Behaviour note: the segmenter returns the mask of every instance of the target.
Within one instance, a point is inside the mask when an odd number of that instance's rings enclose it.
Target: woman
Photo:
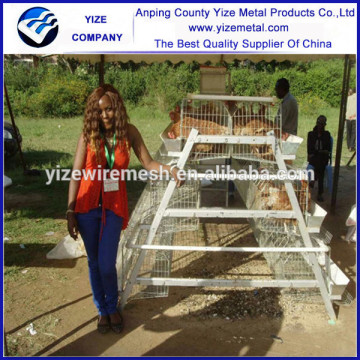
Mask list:
[[[316,125],[311,132],[308,133],[307,149],[308,157],[308,161],[310,165],[314,168],[315,178],[318,182],[318,196],[317,200],[321,202],[325,200],[322,198],[323,191],[324,173],[330,159],[331,149],[331,136],[329,132],[325,130],[327,120],[325,116],[321,115],[317,119]],[[314,181],[310,181],[310,187],[314,187]]]
[[[129,123],[129,119],[123,102],[117,90],[110,85],[103,85],[92,92],[88,99],[85,112],[83,130],[78,142],[74,163],[73,170],[84,171],[88,175],[92,172],[97,176],[86,176],[82,175],[81,180],[71,179],[69,188],[67,217],[69,234],[75,239],[80,231],[87,252],[90,282],[93,294],[93,299],[99,314],[97,326],[99,332],[106,333],[110,328],[117,333],[121,332],[123,325],[123,320],[117,308],[118,294],[116,266],[116,259],[121,230],[126,228],[128,221],[127,194],[125,182],[114,173],[113,180],[108,176],[104,180],[104,169],[120,171],[128,167],[131,147],[144,168],[149,171],[159,171],[161,165],[164,171],[169,171],[174,177],[178,187],[181,183],[177,176],[178,168],[160,164],[152,159],[137,128]]]

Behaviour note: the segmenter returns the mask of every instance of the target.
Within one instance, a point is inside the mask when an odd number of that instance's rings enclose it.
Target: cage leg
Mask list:
[[[336,320],[336,315],[331,301],[329,292],[319,264],[317,259],[314,253],[310,253],[308,256],[316,279],[318,282],[320,290],[326,309],[331,320]],[[292,208],[295,212],[299,227],[300,233],[306,247],[313,247],[305,222],[303,215],[301,210],[293,187],[289,180],[284,180],[285,186]],[[287,169],[280,150],[278,146],[273,146],[273,147],[277,164],[280,170],[286,171]]]

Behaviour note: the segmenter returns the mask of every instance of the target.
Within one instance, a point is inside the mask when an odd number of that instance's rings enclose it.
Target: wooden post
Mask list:
[[[355,150],[352,155],[347,164],[346,165],[346,166],[350,166],[350,164],[356,155],[356,150]]]
[[[4,329],[4,356],[9,356],[7,341],[6,336],[5,327]]]
[[[349,55],[345,55],[344,68],[343,80],[342,89],[342,94],[339,121],[337,141],[336,154],[334,173],[334,178],[332,194],[331,203],[331,213],[335,212],[336,201],[338,185],[340,168],[341,157],[343,140],[344,131],[344,127],[346,112],[348,92],[349,88],[350,72],[350,62]]]
[[[104,55],[100,55],[99,72],[99,86],[102,86],[104,83],[104,65],[105,61],[104,59]]]
[[[33,56],[33,64],[34,68],[38,68],[40,60],[38,56],[34,55]]]

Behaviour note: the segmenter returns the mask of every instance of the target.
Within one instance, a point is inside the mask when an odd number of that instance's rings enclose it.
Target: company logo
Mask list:
[[[46,46],[53,42],[56,37],[58,33],[58,23],[54,13],[45,8],[39,7],[33,7],[24,12],[19,19],[17,27],[20,38],[28,45],[37,48]]]

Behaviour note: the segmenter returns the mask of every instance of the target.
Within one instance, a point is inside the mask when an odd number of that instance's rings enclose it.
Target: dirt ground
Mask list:
[[[16,277],[8,284],[5,295],[5,329],[9,354],[54,356],[240,356],[356,356],[356,244],[342,241],[347,231],[345,221],[355,200],[355,168],[348,169],[344,167],[341,171],[340,184],[336,213],[327,215],[323,225],[334,235],[331,244],[331,257],[351,280],[347,289],[354,299],[350,305],[334,306],[339,318],[334,325],[329,323],[327,314],[319,296],[310,294],[294,296],[276,289],[245,289],[171,288],[166,298],[132,300],[124,309],[125,329],[121,335],[110,333],[101,336],[96,330],[96,311],[91,297],[86,258],[71,260],[46,260],[39,256],[31,260],[23,277]],[[261,277],[266,271],[263,260],[251,254],[244,257],[223,254],[214,260],[207,255],[197,259],[182,273],[188,276],[207,267],[221,276],[241,269],[244,276],[249,268],[256,269]],[[251,234],[244,230],[245,243],[255,244]],[[212,226],[211,235],[221,231],[221,224]],[[26,328],[32,323],[37,334],[32,336]],[[326,200],[322,205],[327,211],[331,205],[328,194]],[[36,286],[30,281],[32,277],[37,279]]]

